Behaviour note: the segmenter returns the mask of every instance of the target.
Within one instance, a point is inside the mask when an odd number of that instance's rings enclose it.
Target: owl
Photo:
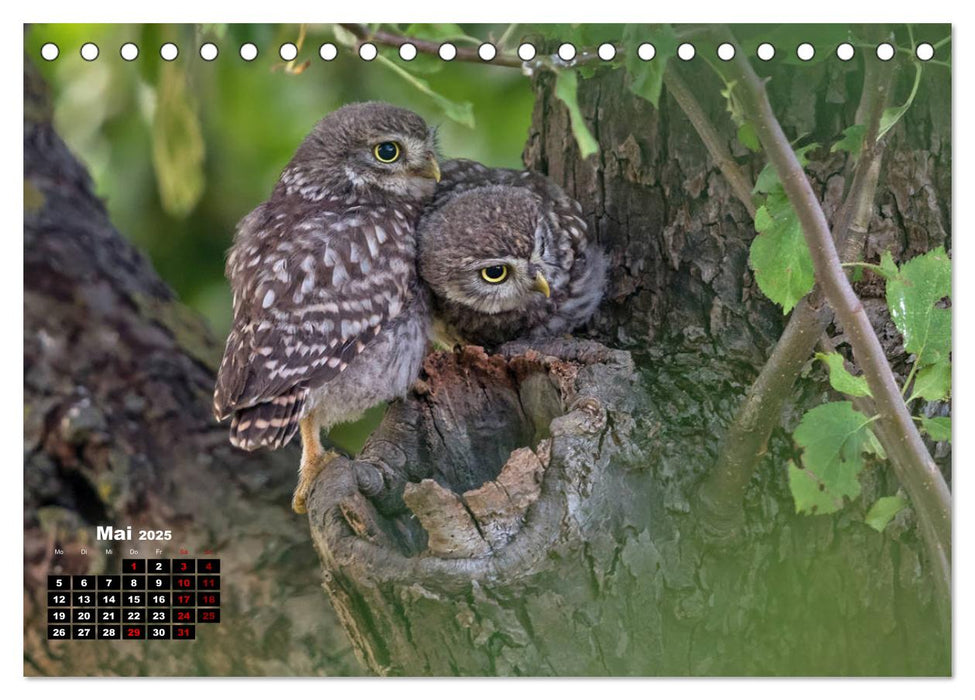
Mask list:
[[[417,375],[429,341],[430,297],[416,274],[416,228],[423,206],[431,198],[440,175],[433,132],[417,114],[383,103],[350,104],[327,115],[312,129],[282,173],[269,199],[248,214],[238,225],[225,269],[233,292],[233,323],[215,385],[214,412],[218,420],[230,419],[230,442],[245,450],[283,447],[300,429],[303,453],[292,508],[305,513],[307,496],[316,475],[333,455],[322,448],[320,430],[357,417],[370,406],[405,395]]]
[[[492,168],[464,159],[443,162],[443,178],[419,225],[419,271],[432,290],[437,340],[444,344],[469,343],[490,347],[518,338],[537,339],[569,333],[589,319],[602,299],[606,275],[605,255],[587,233],[579,204],[539,173]]]

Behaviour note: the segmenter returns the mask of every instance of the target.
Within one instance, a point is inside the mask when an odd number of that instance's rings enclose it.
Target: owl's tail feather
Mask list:
[[[308,392],[307,387],[296,387],[289,392],[275,398],[270,401],[239,410],[233,414],[230,429],[230,442],[236,447],[250,451],[263,447],[277,449],[287,444],[298,430],[302,411]]]

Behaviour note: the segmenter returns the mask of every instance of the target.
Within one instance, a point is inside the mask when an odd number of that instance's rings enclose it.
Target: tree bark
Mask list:
[[[627,91],[623,70],[603,71],[580,83],[580,107],[601,148],[596,157],[581,160],[550,74],[535,75],[536,107],[525,153],[526,166],[547,173],[582,203],[587,220],[611,258],[608,296],[588,329],[589,341],[558,341],[531,354],[518,345],[488,357],[473,349],[428,359],[426,389],[392,408],[358,460],[332,462],[316,486],[309,515],[328,590],[361,661],[381,674],[548,675],[936,675],[950,672],[949,635],[940,627],[913,514],[908,509],[881,534],[864,525],[863,515],[873,500],[898,488],[888,467],[877,464],[863,472],[863,499],[832,516],[795,516],[784,465],[795,449],[780,429],[747,490],[741,535],[731,543],[713,542],[702,529],[693,494],[717,456],[721,435],[785,325],[782,313],[759,293],[747,263],[753,223],[681,113],[665,94],[657,111]],[[947,81],[933,78],[891,140],[864,253],[869,261],[888,248],[901,260],[948,241],[950,164]],[[826,62],[792,73],[780,68],[769,85],[787,133],[813,133],[823,144],[849,124],[857,104],[845,102],[845,84],[858,79],[852,67]],[[688,77],[710,118],[754,177],[762,164],[736,144],[717,82],[705,69],[690,67]],[[843,158],[824,149],[807,170],[830,218],[840,204],[845,184]],[[478,496],[542,471],[537,500],[518,498],[522,510],[503,509],[500,541],[496,511],[479,509]],[[829,390],[819,367],[811,367],[782,416],[787,429]],[[858,289],[893,355],[902,354],[882,307],[882,288],[869,278]],[[590,414],[575,403],[582,396],[599,409]]]
[[[53,130],[44,84],[25,60],[24,395],[25,414],[24,495],[24,672],[28,675],[312,675],[361,673],[331,609],[322,603],[315,556],[303,521],[289,510],[299,455],[294,448],[274,453],[247,453],[233,449],[210,412],[215,371],[222,349],[199,317],[177,300],[148,264],[112,227],[87,174]],[[199,627],[195,642],[50,641],[45,638],[47,573],[117,573],[130,546],[151,557],[155,542],[93,542],[95,525],[173,530],[164,556],[178,556],[179,547],[198,557],[210,549],[222,560],[222,622]]]

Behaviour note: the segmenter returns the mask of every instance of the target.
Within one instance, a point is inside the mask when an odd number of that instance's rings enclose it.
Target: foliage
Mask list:
[[[829,378],[831,386],[837,391],[853,397],[870,396],[870,391],[865,378],[861,376],[854,376],[846,369],[843,356],[837,352],[825,353],[817,353],[816,358],[824,362],[829,370]]]
[[[668,60],[675,53],[678,43],[673,30],[669,25],[634,25],[626,26],[623,35],[623,41],[627,47],[637,47],[644,42],[651,43],[655,49],[655,57],[649,61],[641,59],[637,52],[632,49],[625,54],[625,65],[629,78],[629,89],[635,94],[651,103],[654,107],[658,107]]]
[[[578,103],[577,93],[578,87],[578,78],[576,72],[571,70],[562,70],[557,74],[555,89],[555,94],[566,106],[569,113],[572,131],[578,145],[581,157],[585,158],[598,152],[598,143],[592,135],[582,116]]]
[[[749,263],[755,273],[755,279],[763,293],[773,301],[782,306],[784,313],[788,313],[812,288],[814,283],[813,261],[796,214],[774,169],[767,163],[757,178],[753,192],[766,195],[764,202],[757,210],[754,221],[758,234],[753,241],[750,251]],[[801,165],[808,163],[807,153],[818,145],[809,144],[794,151]]]
[[[886,279],[886,300],[892,319],[903,337],[905,351],[913,355],[914,360],[903,391],[912,390],[908,403],[917,398],[933,401],[946,399],[950,392],[951,310],[943,303],[950,294],[951,263],[944,249],[940,247],[897,266],[888,250],[883,254],[879,265],[867,266]],[[853,410],[850,402],[835,402],[818,406],[805,413],[793,435],[797,444],[804,449],[803,460],[808,472],[804,474],[793,464],[788,465],[789,483],[798,512],[832,512],[841,507],[843,497],[854,498],[860,493],[856,478],[862,467],[859,451],[866,450],[883,458],[882,452],[870,446],[879,445],[867,426],[871,419]],[[830,385],[837,391],[851,397],[871,396],[865,378],[854,376],[845,368],[843,355],[834,352],[815,356],[829,367]],[[904,504],[895,509],[896,500],[882,498],[871,508],[865,521],[872,527],[881,530]],[[916,416],[922,430],[936,441],[951,441],[951,420],[945,417],[932,417]],[[835,455],[823,447],[822,442],[832,442],[839,452]]]
[[[893,517],[908,505],[907,499],[899,495],[880,498],[875,502],[866,515],[864,520],[868,526],[881,533]]]
[[[850,402],[832,402],[815,407],[805,414],[793,435],[796,442],[803,450],[801,470],[794,464],[789,464],[789,481],[795,502],[797,512],[824,513],[834,512],[842,507],[844,497],[855,498],[860,494],[859,474],[864,465],[863,452],[883,457],[883,450],[869,426],[872,420],[854,409]]]

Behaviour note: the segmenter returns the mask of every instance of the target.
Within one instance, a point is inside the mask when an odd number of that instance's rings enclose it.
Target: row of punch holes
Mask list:
[[[572,43],[562,43],[557,52],[558,58],[568,65],[578,57],[577,49]],[[488,64],[497,57],[497,49],[492,43],[482,43],[477,50],[477,56]],[[365,61],[372,61],[379,53],[374,43],[366,42],[358,45],[358,56]],[[247,62],[255,60],[260,52],[254,43],[245,43],[239,47],[240,58]],[[80,54],[85,61],[95,61],[101,52],[96,44],[89,42],[81,45]],[[417,46],[406,41],[398,47],[400,59],[411,62],[418,54]],[[611,61],[616,57],[617,47],[611,43],[603,43],[597,49],[597,56],[604,61]],[[842,42],[834,51],[841,61],[850,61],[857,51],[852,44]],[[532,61],[536,56],[536,47],[530,43],[521,43],[516,52],[521,61]],[[934,47],[927,42],[916,45],[915,54],[920,61],[930,61],[934,56]],[[284,43],[279,48],[279,57],[285,61],[294,61],[298,54],[298,47],[292,43]],[[453,61],[457,56],[457,47],[449,42],[439,45],[438,54],[443,61]],[[54,61],[60,56],[60,49],[56,44],[48,42],[41,47],[41,57],[47,61]],[[133,61],[139,56],[139,46],[130,42],[122,45],[119,52],[123,60]],[[212,43],[205,43],[199,49],[200,57],[206,61],[214,61],[220,53],[218,47]],[[162,60],[173,61],[179,56],[179,48],[173,43],[165,43],[159,48]],[[763,43],[757,47],[756,55],[760,60],[769,61],[776,55],[776,49],[771,43]],[[656,49],[652,43],[641,43],[637,49],[638,58],[650,62],[656,55]],[[890,61],[897,51],[892,44],[882,43],[875,48],[879,60]],[[338,49],[333,43],[323,43],[319,49],[319,56],[325,61],[331,61],[337,57]],[[676,53],[681,60],[688,61],[694,58],[696,50],[692,42],[678,45]],[[812,44],[804,43],[795,48],[799,60],[808,61],[814,58],[816,51]],[[732,44],[724,43],[717,47],[717,57],[725,62],[734,58],[736,50]]]

